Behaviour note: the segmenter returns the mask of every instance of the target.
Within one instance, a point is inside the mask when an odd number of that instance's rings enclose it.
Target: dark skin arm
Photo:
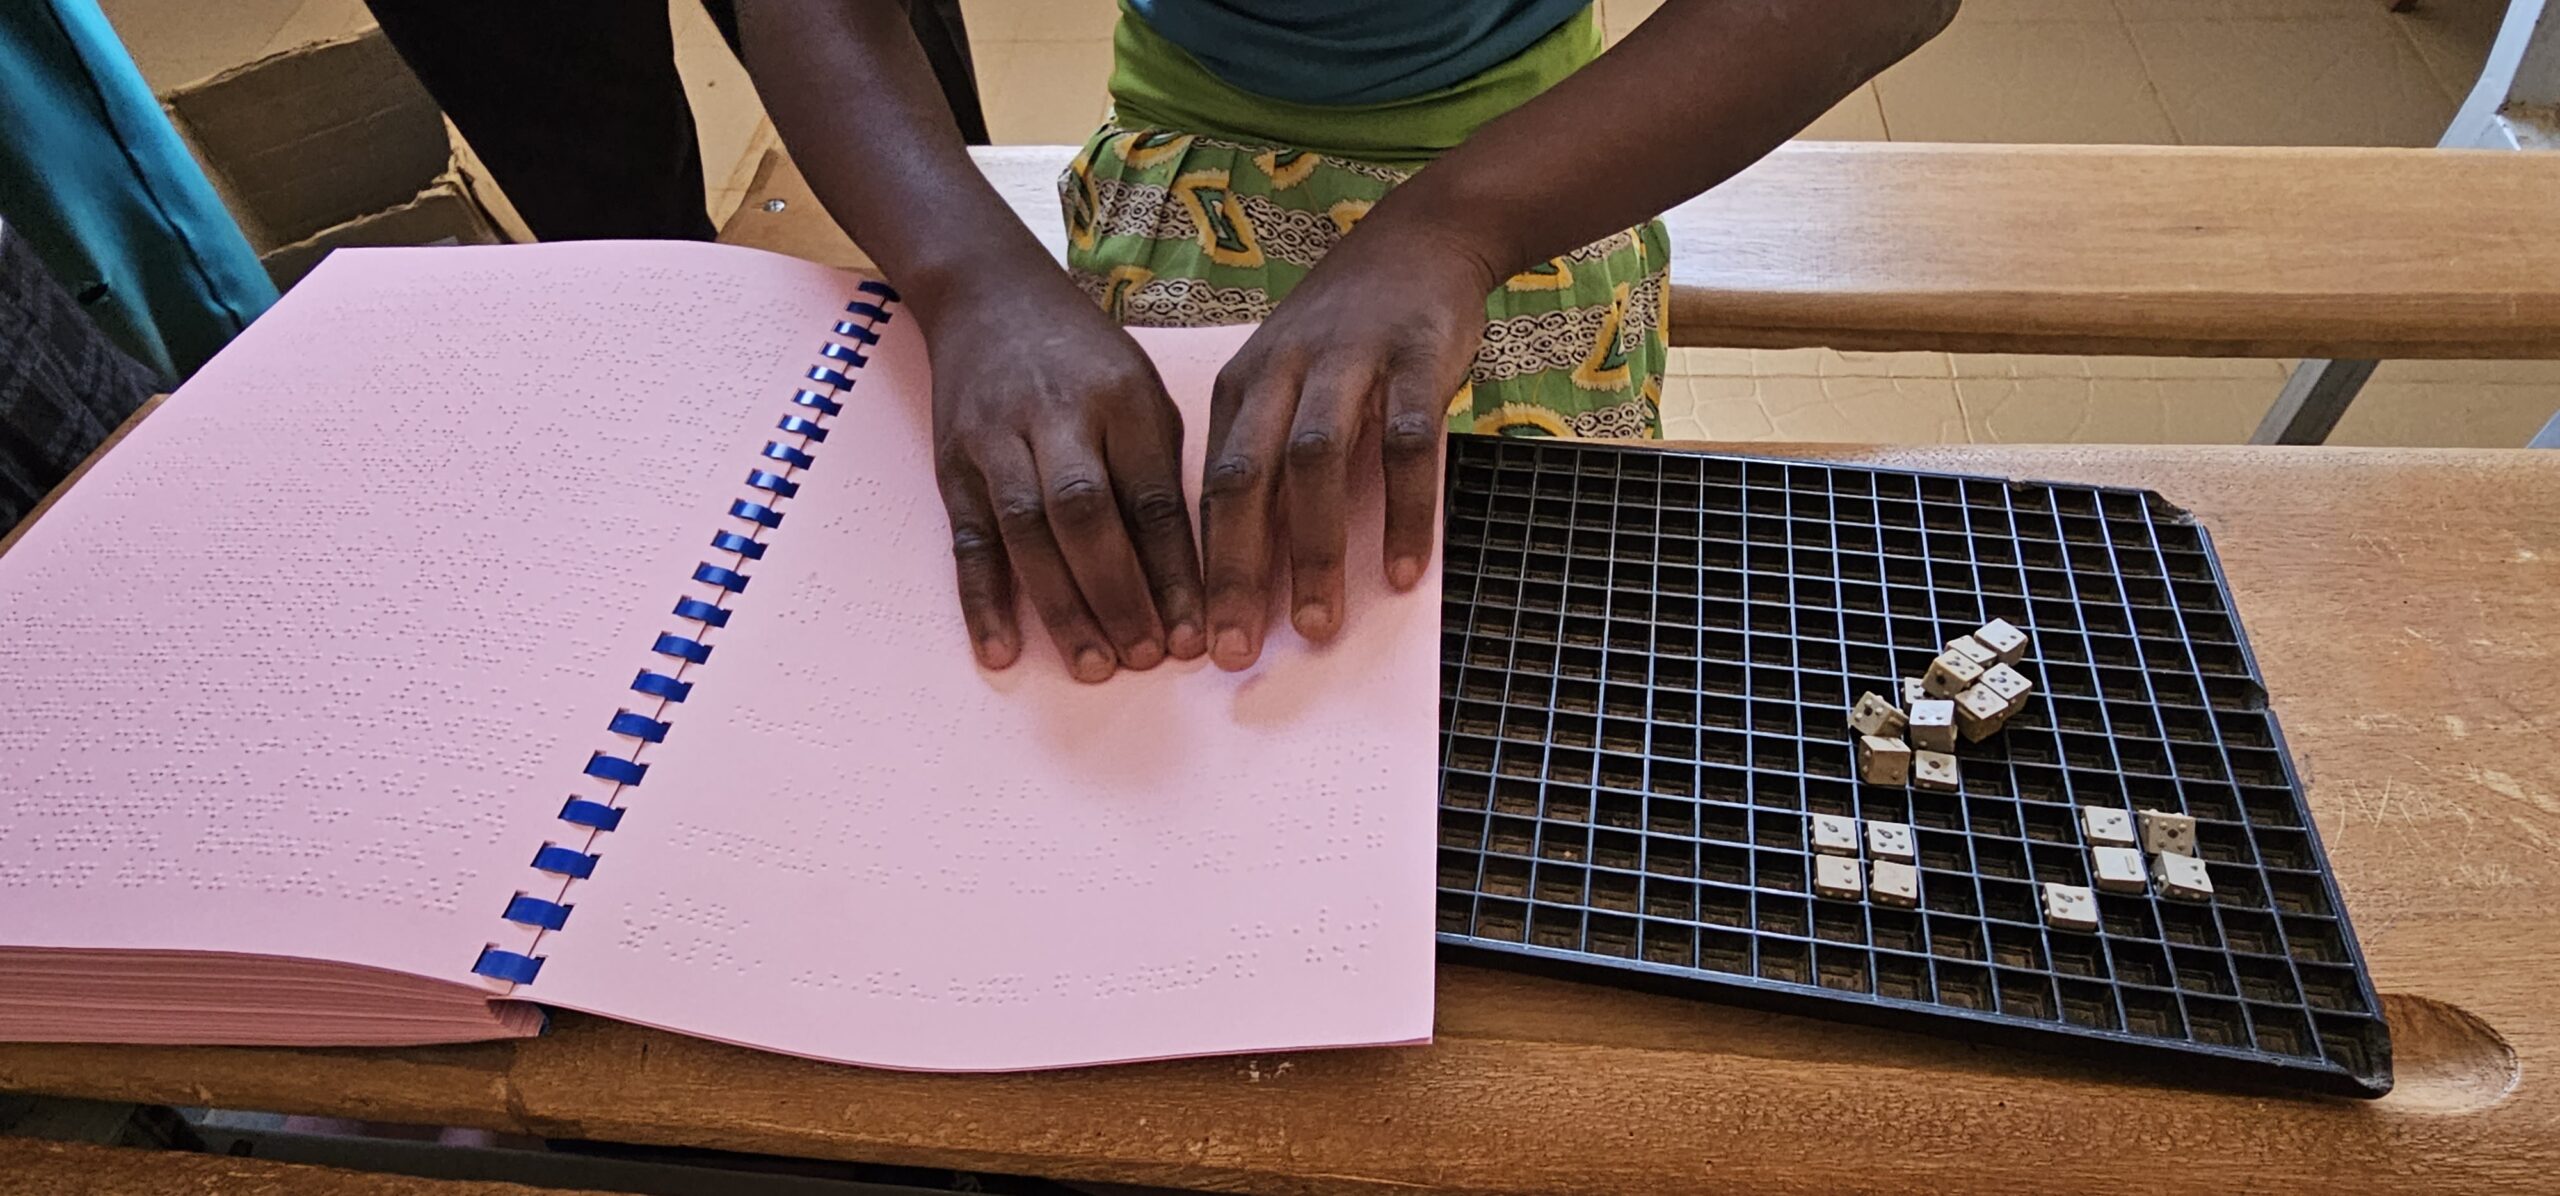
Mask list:
[[[1384,569],[1399,589],[1420,578],[1431,548],[1446,400],[1462,386],[1481,333],[1484,295],[1518,271],[1642,221],[1737,174],[1945,26],[1957,0],[1670,0],[1615,48],[1546,93],[1497,120],[1387,195],[1307,276],[1223,371],[1217,387],[1201,513],[1213,659],[1224,668],[1243,668],[1259,656],[1273,589],[1274,527],[1285,523],[1293,625],[1309,639],[1327,639],[1342,625],[1347,471],[1382,467],[1387,501]],[[1376,432],[1382,461],[1354,461],[1354,447]]]
[[[1059,272],[970,163],[895,0],[762,0],[740,11],[746,59],[774,121],[823,205],[899,283],[934,347],[936,444],[964,611],[981,662],[1003,668],[1020,652],[1012,593],[1015,574],[1076,676],[1087,681],[1207,649],[1222,668],[1246,668],[1261,652],[1284,525],[1294,625],[1319,641],[1341,627],[1348,470],[1382,467],[1387,486],[1385,571],[1399,589],[1419,581],[1431,548],[1444,403],[1461,385],[1481,332],[1484,295],[1518,270],[1634,224],[1737,173],[1945,25],[1957,0],[1672,0],[1601,60],[1496,122],[1391,193],[1312,271],[1221,374],[1215,395],[1202,509],[1203,552],[1195,557],[1178,481],[1179,420],[1142,353]],[[1373,466],[1352,456],[1372,431],[1383,458]]]
[[[1015,615],[1016,577],[1076,678],[1099,682],[1121,667],[1148,669],[1168,656],[1197,657],[1206,645],[1196,553],[1179,475],[1181,422],[1146,356],[1064,274],[976,170],[897,0],[761,0],[739,6],[743,55],[771,117],[821,203],[895,281],[926,333],[932,360],[937,471],[952,530],[959,593],[976,654],[991,669],[1012,665],[1023,644]]]

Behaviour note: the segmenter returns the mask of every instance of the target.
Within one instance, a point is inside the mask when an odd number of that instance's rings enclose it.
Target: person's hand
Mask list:
[[[977,657],[989,669],[1010,667],[1022,649],[1013,588],[1017,577],[1075,679],[1098,683],[1120,667],[1144,670],[1171,656],[1194,658],[1205,649],[1197,559],[1180,475],[1182,422],[1147,356],[1061,275],[1051,270],[989,286],[983,294],[938,297],[930,335],[937,476],[951,524],[959,596]]]
[[[1384,470],[1384,561],[1348,567],[1382,567],[1394,588],[1408,589],[1422,577],[1432,551],[1446,406],[1462,386],[1482,335],[1485,297],[1495,280],[1483,256],[1440,238],[1363,224],[1308,275],[1218,375],[1200,506],[1211,657],[1222,669],[1242,669],[1259,658],[1271,604],[1278,531],[1285,526],[1292,624],[1305,637],[1322,642],[1343,623],[1348,488],[1353,469]]]

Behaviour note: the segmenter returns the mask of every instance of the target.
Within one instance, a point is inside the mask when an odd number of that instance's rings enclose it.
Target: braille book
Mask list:
[[[1440,627],[1437,569],[1416,594],[1391,595],[1375,567],[1349,570],[1353,616],[1335,643],[1311,647],[1277,619],[1262,663],[1240,675],[1179,661],[1089,687],[1072,682],[1027,610],[1025,659],[1000,674],[974,665],[952,587],[948,527],[933,479],[926,343],[895,292],[877,282],[750,250],[681,243],[339,251],[108,453],[0,558],[0,1039],[367,1046],[529,1036],[554,1006],[802,1056],[906,1069],[987,1070],[1427,1040],[1431,1018]],[[1247,329],[1139,332],[1183,413],[1195,483],[1212,376]],[[1379,560],[1375,493],[1352,527],[1351,560]]]

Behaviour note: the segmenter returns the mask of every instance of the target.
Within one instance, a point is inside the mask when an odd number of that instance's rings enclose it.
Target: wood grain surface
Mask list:
[[[0,1090],[306,1113],[604,1139],[1270,1193],[1422,1189],[1486,1193],[1746,1191],[2157,1192],[2177,1173],[2210,1190],[2494,1192],[2550,1190],[2560,1159],[2560,919],[2560,454],[2323,449],[1752,446],[1752,450],[1904,467],[2152,487],[2197,512],[2213,533],[2381,991],[2396,1040],[2399,1089],[2375,1102],[2202,1091],[2014,1048],[1970,1045],[1457,966],[1443,966],[1433,1046],[1206,1060],[1011,1076],[929,1076],[820,1065],[583,1017],[562,1017],[547,1039],[390,1051],[30,1045],[0,1047]]]
[[[211,1155],[0,1137],[0,1196],[388,1196],[578,1196],[571,1190],[504,1183],[433,1179]]]
[[[2560,241],[2547,227],[2560,182],[2560,155],[2372,148],[1938,145],[1903,143],[1796,143],[1666,216],[1673,240],[1672,341],[1679,345],[2088,354],[2476,358],[2560,356]],[[864,262],[779,150],[771,152],[721,239],[845,266]],[[1073,147],[1012,146],[972,151],[997,190],[1056,255],[1065,243],[1055,182]]]

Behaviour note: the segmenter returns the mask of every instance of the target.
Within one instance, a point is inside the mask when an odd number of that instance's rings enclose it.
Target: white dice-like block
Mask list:
[[[1972,638],[1993,650],[2001,662],[2012,664],[2022,662],[2029,640],[2024,632],[2004,619],[1995,618],[1974,632]]]
[[[1906,725],[1906,717],[1904,712],[1883,696],[1872,692],[1862,692],[1849,713],[1849,726],[1860,735],[1891,738],[1901,735]]]
[[[1915,838],[1911,827],[1901,823],[1881,821],[1868,821],[1866,828],[1867,849],[1875,859],[1910,863],[1916,860]]]
[[[1911,785],[1918,788],[1940,792],[1958,792],[1961,787],[1961,772],[1959,762],[1952,754],[1932,751],[1920,751],[1913,754]]]
[[[1999,662],[1997,652],[1970,635],[1956,637],[1944,644],[1944,650],[1965,656],[1986,669]]]
[[[2095,892],[2086,887],[2047,882],[2042,887],[2042,903],[2048,924],[2056,929],[2079,932],[2093,932],[2099,928],[2099,914]]]
[[[2188,855],[2165,851],[2153,857],[2152,878],[2164,895],[2189,900],[2209,900],[2214,891],[2209,871],[2202,860]]]
[[[2116,807],[2083,807],[2082,818],[2085,839],[2093,846],[2134,847],[2137,842],[2133,818],[2128,811]]]
[[[1855,857],[1859,852],[1859,835],[1856,820],[1845,816],[1818,814],[1811,817],[1811,848],[1818,854]]]
[[[2097,846],[2092,849],[2092,871],[2097,889],[2110,892],[2139,893],[2146,890],[2144,861],[2141,853],[2134,848],[2121,846]]]
[[[2006,713],[2013,714],[2024,708],[2033,687],[2029,679],[2005,662],[1988,667],[1977,687],[1992,692],[2003,699]]]
[[[1910,746],[1919,750],[1939,752],[1953,752],[1958,735],[1955,705],[1951,699],[1923,698],[1910,705],[1906,730]]]
[[[2196,833],[2195,820],[2187,815],[2151,810],[2141,810],[2137,815],[2141,845],[2145,851],[2154,854],[2169,853],[2186,856],[2196,856]]]
[[[1978,682],[1984,670],[1982,666],[1963,654],[1951,651],[1942,653],[1932,660],[1922,678],[1923,690],[1930,697],[1951,698]]]
[[[1909,710],[1928,697],[1919,678],[1902,678],[1899,684],[1902,697],[1902,708]]]
[[[1957,729],[1967,742],[1979,742],[1998,732],[2004,726],[2010,710],[2006,701],[1983,684],[1976,684],[1956,696],[1953,701]]]
[[[1856,763],[1861,779],[1870,784],[1885,786],[1901,786],[1910,782],[1912,751],[1902,740],[1872,735],[1860,736],[1855,747]]]
[[[1820,896],[1846,900],[1856,900],[1863,892],[1860,863],[1854,858],[1824,855],[1815,857],[1813,884],[1815,892]]]
[[[1875,904],[1907,908],[1916,906],[1919,901],[1919,872],[1913,864],[1888,860],[1875,860],[1870,865],[1870,891]]]

